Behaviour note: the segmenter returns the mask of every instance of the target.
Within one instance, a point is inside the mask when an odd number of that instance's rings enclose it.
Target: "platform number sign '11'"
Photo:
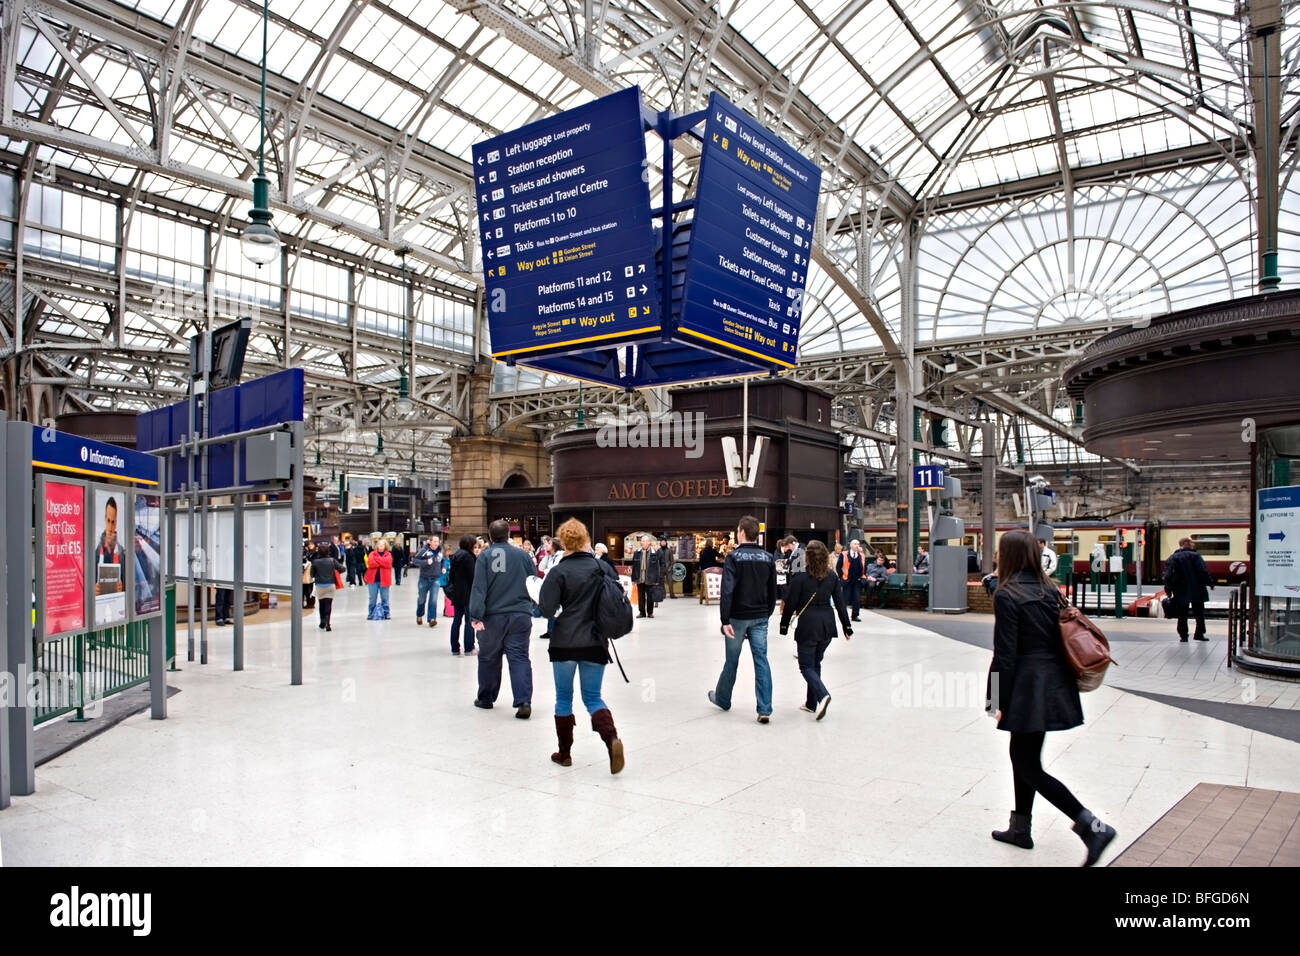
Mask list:
[[[927,464],[913,466],[913,489],[917,491],[940,490],[944,489],[945,465]]]

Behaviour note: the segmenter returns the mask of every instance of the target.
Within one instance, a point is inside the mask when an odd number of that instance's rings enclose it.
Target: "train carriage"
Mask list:
[[[1054,546],[1059,555],[1072,555],[1074,574],[1085,577],[1090,574],[1093,548],[1099,541],[1110,555],[1113,551],[1117,534],[1122,534],[1124,544],[1133,544],[1145,583],[1162,579],[1164,562],[1176,550],[1181,537],[1190,537],[1205,561],[1211,577],[1219,584],[1234,584],[1246,579],[1249,566],[1247,543],[1249,524],[1245,519],[1171,519],[1165,522],[1128,518],[1108,521],[1070,521],[1050,522],[1054,530]],[[867,553],[883,552],[889,560],[898,560],[897,530],[895,525],[868,525],[858,529]],[[981,533],[969,532],[962,539],[962,545],[982,554]],[[1022,523],[1001,523],[996,526],[995,547],[1004,532],[1025,527]],[[1127,561],[1124,569],[1129,581],[1133,580],[1138,569],[1135,561]],[[919,535],[920,546],[929,547],[928,530],[923,528]],[[1102,572],[1108,581],[1110,576],[1108,567]]]

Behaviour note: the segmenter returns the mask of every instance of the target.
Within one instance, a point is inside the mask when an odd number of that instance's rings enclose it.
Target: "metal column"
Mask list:
[[[8,756],[10,792],[14,795],[28,795],[35,792],[33,714],[27,705],[26,678],[33,673],[32,583],[34,579],[33,524],[32,426],[25,422],[7,422],[5,449],[6,486],[5,491],[6,630],[9,673],[22,676],[13,705],[8,708]]]
[[[295,537],[303,522],[304,500],[303,490],[304,470],[304,422],[296,421],[291,424],[292,447],[291,476],[293,527]],[[302,645],[303,616],[302,612],[303,588],[301,572],[292,573],[291,622],[291,685],[301,685],[303,660]],[[300,568],[301,554],[295,562],[294,569]]]
[[[981,431],[982,502],[981,529],[982,544],[981,567],[984,574],[992,573],[995,558],[997,453],[994,422],[986,420],[980,423]]]
[[[9,706],[0,706],[0,811],[11,804],[11,775],[8,761],[9,739]],[[0,542],[4,542],[6,555],[19,554],[17,543],[9,541],[7,536],[8,518],[5,502],[5,489],[0,486]],[[10,674],[8,642],[7,638],[8,626],[7,615],[0,613],[0,627],[4,628],[0,636],[0,674]],[[5,449],[7,434],[7,426],[5,414],[0,411],[0,458],[6,458]],[[0,592],[0,600],[7,600],[7,593]]]
[[[166,659],[167,603],[165,598],[166,578],[165,570],[167,550],[171,547],[171,542],[162,530],[165,502],[162,495],[165,490],[165,459],[157,457],[156,462],[159,495],[160,549],[159,585],[161,589],[158,595],[163,614],[145,621],[148,630],[150,666],[151,719],[166,719]]]
[[[237,493],[233,497],[233,570],[232,607],[234,615],[233,632],[233,671],[240,671],[244,670],[244,601],[245,597],[244,580],[245,569],[244,564],[244,494]],[[237,481],[242,472],[239,467],[239,453],[242,443],[236,443],[236,465],[235,476]]]

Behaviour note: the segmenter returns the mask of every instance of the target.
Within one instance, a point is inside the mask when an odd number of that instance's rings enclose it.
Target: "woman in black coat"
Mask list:
[[[474,655],[474,631],[465,620],[470,601],[476,566],[476,552],[477,538],[471,534],[463,534],[459,540],[458,550],[451,556],[447,585],[444,592],[453,605],[454,615],[450,631],[451,651],[453,656],[461,656],[460,633],[464,623],[464,656]]]
[[[1095,863],[1117,832],[1092,815],[1060,781],[1046,773],[1040,761],[1046,732],[1071,729],[1082,724],[1083,718],[1076,678],[1065,657],[1059,623],[1060,592],[1042,571],[1041,548],[1030,531],[1016,530],[1003,535],[998,547],[998,585],[994,595],[994,654],[989,675],[989,709],[995,711],[998,729],[1009,732],[1016,809],[1011,813],[1009,830],[992,832],[993,839],[1032,850],[1031,815],[1035,793],[1039,793],[1073,821],[1073,829],[1087,847],[1086,867]]]
[[[330,545],[320,544],[317,548],[311,563],[312,576],[316,594],[319,617],[319,628],[328,631],[332,631],[331,621],[333,600],[336,587],[336,572],[342,572],[345,568],[344,563],[331,555]]]
[[[798,614],[798,622],[795,635],[800,670],[807,684],[806,702],[801,709],[816,716],[818,722],[825,716],[831,697],[821,679],[821,664],[826,650],[836,635],[835,617],[837,613],[847,641],[852,635],[851,623],[838,578],[829,571],[830,557],[826,546],[818,541],[811,541],[806,550],[806,570],[792,575],[789,580],[780,623],[780,633],[786,636],[792,614]]]
[[[593,555],[586,526],[575,519],[569,519],[556,530],[564,555],[547,573],[542,583],[538,601],[543,616],[555,619],[548,644],[556,690],[555,720],[558,750],[550,759],[563,766],[572,766],[571,750],[576,719],[573,713],[574,678],[579,678],[582,699],[591,717],[592,728],[606,744],[612,775],[624,768],[623,743],[618,737],[611,713],[601,696],[604,669],[609,660],[606,638],[596,630],[595,597],[603,576],[617,582],[617,574]]]

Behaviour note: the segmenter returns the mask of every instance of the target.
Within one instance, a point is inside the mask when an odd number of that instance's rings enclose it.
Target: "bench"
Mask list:
[[[907,575],[899,573],[889,575],[878,589],[880,599],[879,608],[887,608],[890,596],[896,596],[902,599],[917,598],[928,602],[928,588],[929,580],[927,575],[913,575],[911,587],[907,585]]]

